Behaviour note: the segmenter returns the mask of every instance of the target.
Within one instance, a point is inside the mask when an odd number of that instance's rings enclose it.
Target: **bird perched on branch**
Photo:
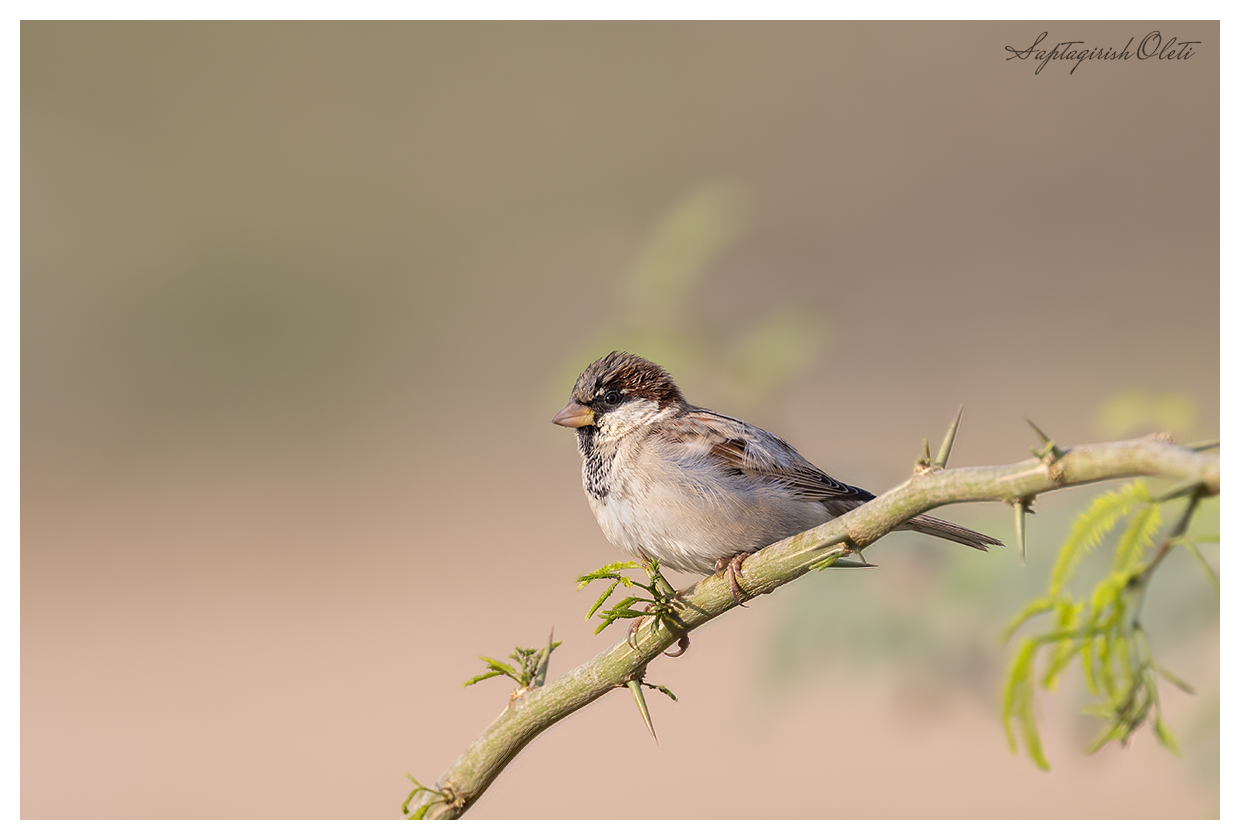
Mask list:
[[[608,541],[644,562],[654,558],[671,569],[706,574],[727,570],[730,589],[738,604],[742,600],[736,577],[745,558],[763,547],[826,522],[874,498],[870,492],[838,481],[813,465],[782,438],[746,422],[688,404],[670,375],[661,367],[641,357],[616,350],[589,365],[577,379],[569,402],[552,418],[555,424],[576,429],[586,496]],[[980,549],[1003,544],[994,538],[930,516],[918,515],[899,527]]]

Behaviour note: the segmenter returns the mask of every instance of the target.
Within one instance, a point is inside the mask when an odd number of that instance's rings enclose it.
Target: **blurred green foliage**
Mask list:
[[[1085,696],[1092,691],[1103,700],[1088,710],[1109,720],[1093,748],[1111,739],[1124,740],[1141,722],[1152,718],[1158,739],[1173,744],[1171,731],[1160,721],[1156,679],[1173,680],[1162,663],[1198,663],[1204,638],[1218,633],[1217,565],[1220,507],[1218,498],[1201,499],[1194,512],[1191,537],[1179,540],[1171,559],[1159,567],[1156,586],[1142,588],[1138,631],[1121,620],[1120,600],[1131,596],[1117,583],[1145,566],[1131,566],[1165,519],[1151,502],[1143,512],[1103,507],[1078,520],[1081,490],[1039,498],[1037,516],[1029,520],[1030,550],[1026,567],[1014,565],[1015,554],[961,552],[935,542],[897,534],[869,553],[880,569],[809,576],[787,591],[788,604],[779,612],[762,664],[769,699],[783,695],[790,686],[845,664],[860,672],[884,671],[897,677],[897,689],[922,700],[949,692],[966,692],[990,703],[1004,671],[997,639],[1011,614],[1022,613],[1032,601],[1044,607],[1049,587],[1066,606],[1050,617],[1071,618],[1083,653],[1085,636],[1098,630],[1115,638],[1127,634],[1127,666],[1113,643],[1096,643],[1101,655],[1076,672],[1071,691]],[[1209,696],[1218,686],[1208,672],[1193,680],[1206,695],[1195,706],[1181,738],[1206,775],[1218,776],[1218,704]],[[1102,400],[1097,414],[1126,415],[1128,431],[1147,432],[1151,418],[1178,419],[1171,432],[1182,437],[1211,430],[1198,428],[1195,409],[1151,415],[1159,400],[1132,400],[1122,394]],[[1000,536],[1011,514],[984,507],[970,526]],[[1032,707],[1015,705],[1005,723],[1031,724]],[[1122,559],[1121,567],[1087,563],[1090,554],[1107,553]],[[1064,544],[1057,557],[1048,557],[1044,545]],[[1171,489],[1155,482],[1150,491],[1155,499]],[[1055,684],[1066,662],[1058,662],[1049,684]],[[1164,404],[1184,406],[1183,399],[1166,395]],[[1016,675],[1018,681],[1043,675],[1030,670]],[[1052,639],[1041,646],[1053,650],[1064,639]],[[1032,683],[1018,686],[1028,701]],[[900,562],[890,565],[882,558],[894,553]]]
[[[1100,496],[1083,512],[1065,541],[1051,575],[1049,591],[1026,606],[1010,624],[1004,636],[1011,638],[1026,622],[1045,615],[1051,618],[1051,628],[1021,642],[1010,669],[1003,700],[1004,723],[1011,748],[1017,750],[1017,728],[1033,761],[1043,769],[1051,768],[1041,745],[1033,707],[1035,686],[1054,690],[1064,669],[1076,659],[1081,662],[1088,691],[1099,701],[1085,710],[1108,724],[1090,747],[1091,753],[1111,741],[1127,743],[1135,731],[1152,717],[1154,732],[1159,742],[1178,754],[1179,746],[1163,718],[1159,687],[1160,678],[1192,694],[1192,689],[1155,661],[1141,613],[1152,574],[1173,547],[1182,547],[1187,555],[1198,562],[1218,595],[1218,578],[1197,544],[1219,542],[1218,534],[1200,530],[1186,531],[1201,501],[1193,489],[1183,515],[1151,557],[1146,556],[1162,526],[1165,506],[1179,503],[1183,494],[1173,491],[1171,499],[1152,496],[1146,482],[1139,479]],[[1114,535],[1109,568],[1085,598],[1070,591],[1083,561],[1110,535]],[[1039,655],[1048,652],[1041,676],[1036,676]]]
[[[587,344],[570,357],[555,378],[556,395],[562,396],[564,381],[572,381],[589,362],[617,349],[643,355],[685,380],[710,381],[719,386],[731,402],[748,405],[770,398],[801,373],[826,346],[828,327],[824,314],[799,303],[773,303],[761,312],[736,306],[722,327],[708,325],[703,303],[705,296],[720,293],[710,285],[710,268],[725,251],[739,242],[746,228],[749,212],[742,189],[730,182],[707,183],[678,201],[655,226],[618,293],[617,316],[597,327]]]
[[[1199,413],[1192,397],[1178,391],[1149,388],[1130,388],[1114,392],[1100,401],[1094,412],[1095,426],[1104,439],[1112,440],[1155,432],[1169,433],[1178,439],[1184,436],[1198,434]]]

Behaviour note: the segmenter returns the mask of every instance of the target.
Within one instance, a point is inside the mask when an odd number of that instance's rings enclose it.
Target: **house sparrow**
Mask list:
[[[555,424],[576,429],[585,493],[604,534],[611,543],[644,562],[653,559],[675,570],[708,574],[727,569],[733,598],[741,600],[736,578],[743,560],[755,551],[841,515],[874,498],[868,491],[842,483],[815,467],[782,438],[737,419],[688,404],[669,374],[661,367],[639,356],[615,351],[589,365],[577,379],[569,402],[552,418]],[[1003,545],[998,540],[939,519],[919,514],[900,527],[985,550],[988,545]]]

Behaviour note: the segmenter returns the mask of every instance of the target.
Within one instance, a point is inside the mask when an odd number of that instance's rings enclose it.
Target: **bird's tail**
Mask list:
[[[977,549],[985,551],[988,545],[1003,546],[1002,542],[989,536],[968,529],[950,522],[925,515],[920,515],[911,519],[905,524],[906,528],[925,534],[948,540]]]

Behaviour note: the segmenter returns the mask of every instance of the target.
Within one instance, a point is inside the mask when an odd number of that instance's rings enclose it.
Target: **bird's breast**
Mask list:
[[[623,461],[613,462],[604,482],[607,492],[591,493],[588,464],[582,469],[588,500],[602,530],[610,542],[635,557],[658,559],[665,567],[710,574],[717,560],[753,551],[832,518],[820,503],[796,499],[780,485],[732,470],[716,468],[702,458],[635,458],[626,468]]]

